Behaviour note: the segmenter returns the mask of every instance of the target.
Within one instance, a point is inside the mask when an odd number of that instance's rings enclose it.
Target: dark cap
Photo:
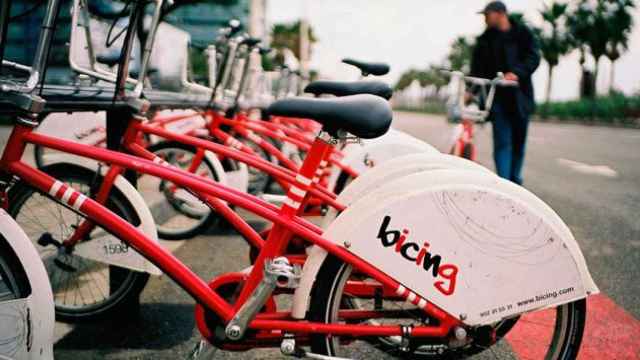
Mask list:
[[[492,1],[487,4],[484,9],[477,13],[481,14],[485,14],[489,12],[494,12],[507,13],[507,8],[505,4],[501,1]]]

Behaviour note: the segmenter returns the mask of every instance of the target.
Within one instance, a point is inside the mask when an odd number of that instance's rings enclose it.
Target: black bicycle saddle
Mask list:
[[[392,120],[392,111],[389,102],[378,96],[367,94],[361,94],[327,99],[296,97],[276,101],[266,110],[269,115],[312,119],[322,124],[325,131],[336,136],[341,129],[358,137],[368,139],[376,138],[385,134],[390,127]]]
[[[362,72],[363,76],[372,75],[379,76],[386,75],[390,71],[390,67],[387,63],[382,63],[364,62],[349,58],[345,58],[341,62],[357,67]]]
[[[304,92],[313,94],[317,96],[326,94],[340,97],[345,96],[361,94],[371,94],[389,100],[393,94],[393,90],[386,84],[381,82],[375,81],[340,82],[338,81],[314,81],[307,85]]]

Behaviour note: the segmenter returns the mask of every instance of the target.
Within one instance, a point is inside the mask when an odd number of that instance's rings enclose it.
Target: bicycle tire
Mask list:
[[[345,300],[342,296],[346,281],[351,275],[351,267],[336,257],[329,255],[322,264],[315,283],[310,306],[309,317],[311,321],[326,323],[336,323],[335,314],[336,309],[343,308]],[[576,358],[581,344],[586,318],[586,299],[581,299],[558,307],[557,311],[560,321],[556,321],[554,333],[561,335],[553,338],[546,359],[557,360],[572,360]],[[399,349],[383,343],[380,339],[367,339],[387,354],[403,358],[435,360],[434,359],[451,357],[455,358],[464,357],[492,349],[476,345],[466,348],[463,353],[456,349],[450,353],[438,354],[423,354],[415,352],[404,352]],[[336,349],[340,342],[339,337],[316,334],[312,334],[311,339],[311,346],[312,352],[333,356],[345,356]],[[507,320],[508,324],[500,335],[504,336],[507,331],[511,329],[516,322]]]

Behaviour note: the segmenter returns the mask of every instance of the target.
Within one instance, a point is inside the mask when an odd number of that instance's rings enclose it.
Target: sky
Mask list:
[[[359,73],[349,66],[340,63],[341,58],[350,57],[367,61],[384,61],[391,65],[392,71],[383,79],[394,84],[402,72],[413,67],[425,67],[431,63],[441,63],[446,54],[453,39],[460,35],[476,35],[482,32],[484,25],[482,16],[476,14],[486,2],[476,0],[267,0],[267,19],[269,24],[294,21],[306,14],[318,40],[313,49],[311,67],[318,70],[323,78],[354,80],[358,78]],[[627,93],[640,92],[640,3],[634,13],[635,27],[631,37],[630,50],[615,64],[615,87]],[[580,72],[577,52],[562,59],[555,71],[552,98],[558,100],[571,99],[577,97]],[[539,25],[542,21],[537,11],[544,7],[544,0],[505,0],[509,10],[522,12],[530,23]],[[533,77],[538,98],[543,97],[548,72],[544,61]],[[599,92],[608,89],[610,62],[602,58],[598,82]]]

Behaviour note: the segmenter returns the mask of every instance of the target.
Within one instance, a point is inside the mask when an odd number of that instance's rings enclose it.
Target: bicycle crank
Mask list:
[[[226,327],[225,332],[228,339],[233,340],[240,340],[243,336],[247,328],[250,321],[254,318],[263,307],[271,296],[276,287],[287,288],[297,288],[301,275],[301,269],[299,265],[291,265],[286,257],[280,257],[272,260],[266,260],[264,266],[264,276],[254,291]]]

